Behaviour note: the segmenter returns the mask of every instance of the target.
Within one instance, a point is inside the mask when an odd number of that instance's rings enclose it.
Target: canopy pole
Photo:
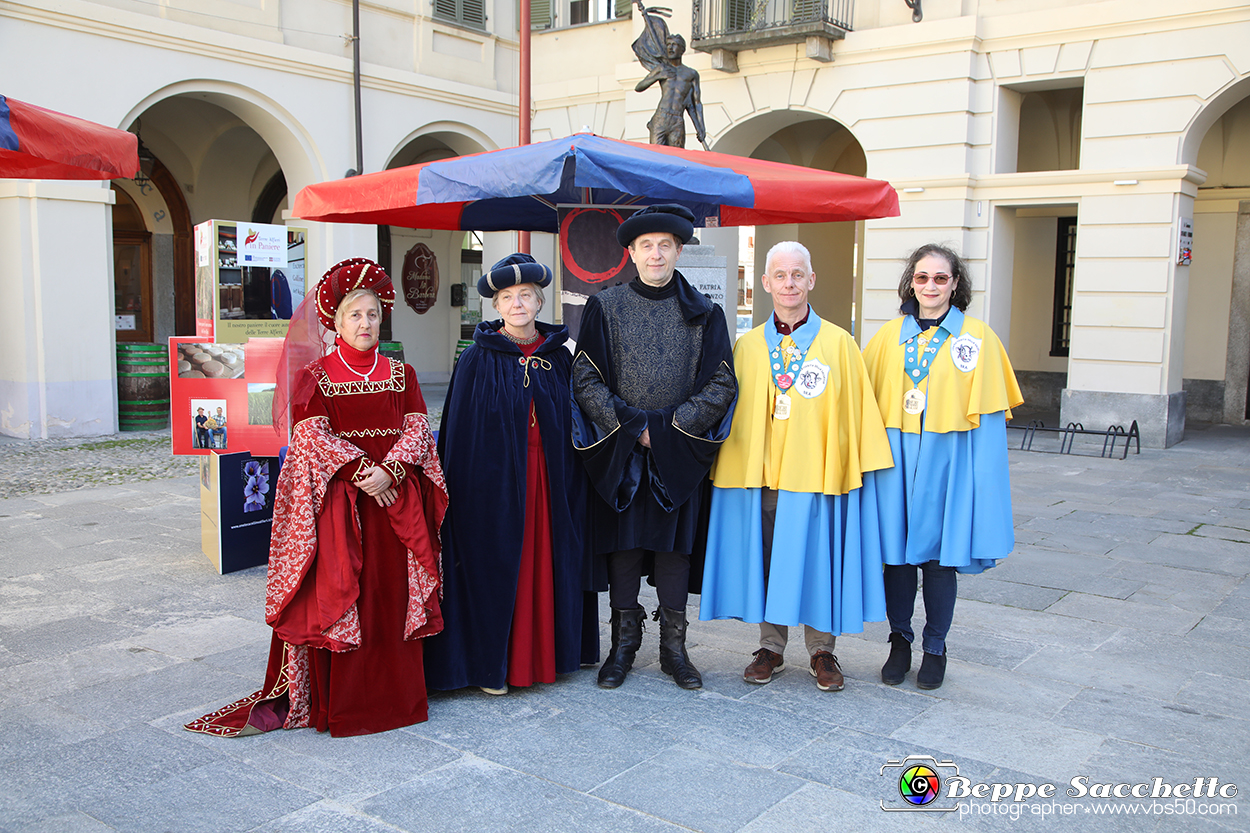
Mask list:
[[[522,146],[530,144],[531,136],[531,6],[530,0],[520,0],[519,38],[520,42],[520,76],[519,129],[518,145]],[[518,236],[518,252],[529,254],[531,250],[529,231],[519,231]]]

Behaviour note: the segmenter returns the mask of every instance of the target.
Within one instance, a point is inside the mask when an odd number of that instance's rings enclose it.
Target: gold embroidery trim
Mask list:
[[[367,469],[372,468],[375,464],[366,456],[361,456],[356,472],[352,475],[351,480],[354,482],[360,480],[363,476],[363,472]]]
[[[394,480],[395,485],[401,484],[406,474],[403,464],[398,461],[392,460],[385,461],[381,464],[383,468],[387,470]]]
[[[339,432],[339,436],[344,437],[372,437],[394,435],[398,435],[402,434],[402,429],[396,428],[384,428],[380,429],[372,429],[350,430]]]
[[[578,446],[575,441],[572,443],[575,449],[580,451],[591,449],[607,440],[621,428],[621,424],[618,417],[616,426],[598,441],[587,446]],[[574,358],[574,363],[584,357],[589,364],[593,367],[600,378],[601,382],[604,381],[602,372],[588,355],[585,351],[579,351],[578,355]],[[594,420],[589,420],[592,424]]]
[[[405,388],[405,376],[402,363],[387,357],[392,372],[389,379],[377,381],[356,380],[345,382],[334,382],[330,380],[323,367],[318,366],[313,369],[320,389],[325,396],[357,395],[377,393],[389,391],[403,392]]]

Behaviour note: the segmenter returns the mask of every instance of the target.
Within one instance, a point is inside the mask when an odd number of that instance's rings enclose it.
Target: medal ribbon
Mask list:
[[[764,327],[765,338],[769,351],[770,371],[775,385],[782,393],[786,393],[793,385],[806,356],[820,328],[820,319],[809,309],[808,321],[796,332],[784,337],[777,331],[774,317],[770,316]]]
[[[921,334],[905,340],[905,359],[904,368],[906,377],[913,387],[917,387],[927,376],[938,351],[950,334],[942,327],[938,327],[937,331],[925,346],[921,346]]]

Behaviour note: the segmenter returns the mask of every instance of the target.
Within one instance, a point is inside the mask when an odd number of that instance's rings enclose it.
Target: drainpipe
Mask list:
[[[360,49],[360,9],[359,0],[353,0],[352,7],[353,70],[354,116],[356,159],[355,175],[363,174],[362,119],[361,90]]]
[[[531,10],[530,0],[520,0],[519,40],[520,44],[520,73],[519,136],[518,145],[529,145],[531,136]],[[530,243],[530,234],[527,230],[519,232],[518,248],[520,252],[528,254],[531,250]]]

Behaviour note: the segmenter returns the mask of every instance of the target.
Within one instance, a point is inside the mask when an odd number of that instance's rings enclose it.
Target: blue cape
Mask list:
[[[592,594],[586,602],[583,591],[591,585],[583,538],[587,492],[585,476],[569,442],[571,429],[570,372],[572,358],[565,346],[567,328],[538,323],[545,340],[534,355],[550,366],[522,368],[520,349],[499,332],[501,321],[479,323],[473,344],[460,356],[449,387],[437,442],[449,493],[448,512],[442,528],[445,631],[426,640],[425,669],[428,688],[446,690],[470,686],[501,688],[506,681],[508,649],[522,544],[528,439],[531,402],[541,431],[550,492],[557,673],[567,673],[598,660],[597,604]]]

